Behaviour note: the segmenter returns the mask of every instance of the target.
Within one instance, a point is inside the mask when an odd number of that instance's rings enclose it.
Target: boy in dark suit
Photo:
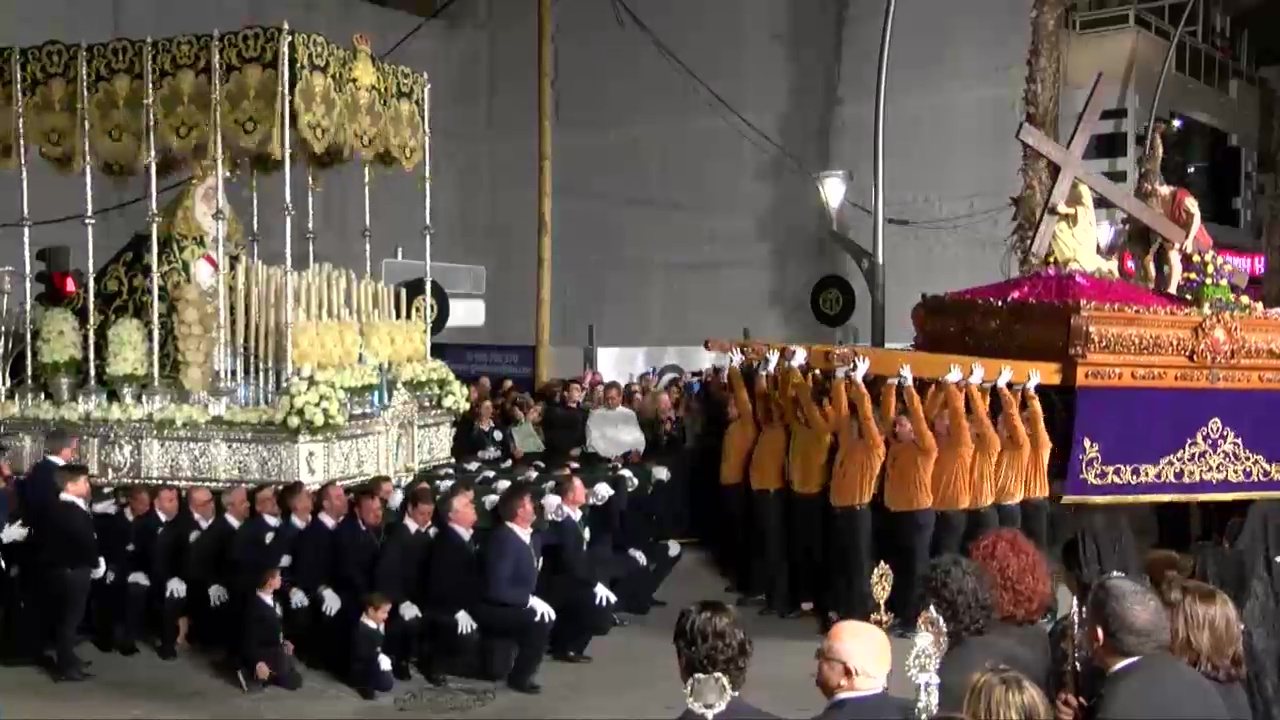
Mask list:
[[[302,685],[302,677],[295,662],[292,643],[284,639],[281,618],[281,610],[274,597],[281,585],[281,574],[278,566],[262,571],[256,594],[248,599],[243,615],[243,638],[241,644],[241,667],[237,671],[237,678],[242,689],[246,692],[273,684],[288,690],[299,690]]]
[[[91,581],[105,575],[106,565],[99,552],[93,521],[87,503],[90,493],[88,468],[82,465],[61,465],[55,472],[55,481],[60,490],[58,501],[47,509],[42,527],[48,535],[40,547],[42,555],[40,560],[47,574],[50,611],[52,615],[56,653],[55,677],[62,681],[81,681],[89,677],[84,671],[84,664],[75,653],[78,626],[84,617]]]
[[[393,689],[392,661],[382,650],[385,634],[385,625],[392,609],[392,601],[375,592],[367,598],[364,610],[355,627],[351,647],[350,681],[363,699],[374,700],[377,692],[389,692]]]

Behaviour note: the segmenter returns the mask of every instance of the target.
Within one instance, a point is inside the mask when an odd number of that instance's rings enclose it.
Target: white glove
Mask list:
[[[500,495],[508,489],[511,485],[511,481],[503,479],[504,480],[499,480],[493,484],[493,488],[495,492]]]
[[[844,379],[848,374],[851,369],[847,366],[841,366],[835,368],[835,377],[838,379]]]
[[[544,511],[544,514],[549,515],[562,506],[563,500],[560,496],[553,493],[548,493],[542,497],[541,501],[540,501]]]
[[[853,376],[856,382],[862,383],[871,365],[869,358],[858,356],[854,363]]]
[[[447,493],[455,482],[454,480],[439,480],[435,485],[438,492],[443,493]]]
[[[479,482],[496,476],[496,472],[492,470],[486,470],[477,475],[476,481]]]
[[[26,539],[30,531],[21,520],[15,522],[6,524],[0,532],[0,544],[10,544],[14,542],[20,542]]]
[[[765,371],[768,375],[774,373],[780,358],[780,352],[775,349],[771,349],[766,354],[765,358],[766,364]]]
[[[114,515],[119,511],[119,506],[114,499],[111,499],[98,502],[92,505],[91,510],[93,514]]]
[[[454,469],[449,467],[443,467],[438,470],[438,474],[445,476],[453,476],[455,473]]]
[[[995,383],[998,388],[1006,388],[1013,377],[1013,371],[1011,367],[1003,365],[996,379]]]
[[[187,594],[187,587],[185,582],[181,578],[173,577],[166,583],[165,598],[184,599]]]
[[[545,464],[541,461],[535,461],[531,464],[531,468],[534,468],[540,470],[545,468]]]
[[[535,595],[531,595],[527,607],[534,609],[535,613],[535,621],[544,622],[553,622],[556,617],[555,612],[550,605]]]
[[[288,596],[291,606],[294,610],[309,607],[309,600],[304,591],[297,587],[290,589]]]
[[[740,349],[734,348],[727,353],[728,357],[729,365],[733,367],[740,367],[744,360],[744,356]]]
[[[226,602],[229,598],[229,593],[225,588],[218,584],[214,584],[208,588],[208,594],[210,606],[216,608]]]
[[[428,537],[434,539],[438,532],[438,528],[433,525],[427,529]]]
[[[1039,371],[1035,369],[1030,369],[1028,375],[1028,379],[1025,385],[1025,389],[1028,391],[1034,392],[1035,388],[1041,383],[1041,375]]]
[[[908,385],[912,383],[913,379],[912,371],[909,365],[903,364],[899,369],[898,374],[898,378],[901,383]]]
[[[492,511],[496,506],[501,498],[496,494],[490,494],[481,499],[486,510]]]
[[[91,579],[96,579],[99,577],[103,577],[104,581],[107,585],[111,585],[115,579],[115,575],[114,571],[110,570],[106,570],[104,576],[95,575],[91,574]]]
[[[581,468],[580,464],[576,462],[570,461],[565,465],[571,470],[577,470]]]
[[[388,500],[387,506],[390,510],[394,511],[398,510],[403,503],[404,499],[404,493],[402,489],[396,488]]]
[[[665,466],[660,465],[656,465],[651,468],[651,476],[654,481],[659,482],[665,482],[669,480],[671,476],[669,469]]]
[[[127,579],[127,583],[146,587],[150,587],[150,581],[147,575],[141,572],[132,572]]]
[[[522,473],[519,479],[523,481],[530,482],[538,478],[539,472],[533,469],[529,469]]]
[[[292,558],[290,554],[283,554],[279,562],[279,568],[287,568],[291,566],[292,562]]]
[[[967,379],[967,383],[971,385],[977,386],[981,384],[985,376],[985,368],[979,363],[974,363],[971,367],[971,372]]]
[[[379,668],[381,672],[390,672],[392,668],[392,661],[388,656],[380,652],[377,659]]]
[[[635,548],[627,550],[627,554],[637,562],[642,567],[647,567],[647,559],[643,552]]]
[[[91,573],[91,579],[96,580],[102,578],[107,572],[104,558],[99,557],[97,565]]]
[[[331,589],[327,587],[322,587],[319,592],[322,600],[322,605],[321,609],[324,614],[329,617],[335,616],[340,609],[342,605],[340,597]]]
[[[628,469],[623,468],[617,471],[617,475],[626,478],[626,485],[628,492],[636,490],[639,485],[638,479],[636,479],[634,474]]]
[[[678,556],[682,549],[680,544],[674,540],[667,540],[667,550],[669,558],[674,558]]]
[[[602,481],[595,484],[590,490],[588,499],[590,504],[595,505],[603,505],[614,495],[614,491],[607,483]]]
[[[459,610],[455,615],[457,630],[457,635],[467,635],[475,632],[478,628],[476,623],[466,610]]]
[[[595,604],[602,607],[616,603],[617,599],[616,595],[601,583],[597,583],[594,589]]]
[[[500,468],[509,468],[512,464],[512,460],[508,458],[502,461],[499,465]]]
[[[790,362],[791,366],[795,368],[799,368],[803,366],[808,357],[808,352],[805,348],[798,346],[791,346],[792,356]]]
[[[409,601],[403,601],[398,608],[398,612],[402,620],[409,621],[422,617],[421,613],[418,607],[413,603]]]
[[[959,383],[964,377],[961,367],[957,364],[951,364],[949,371],[943,378],[943,381],[947,383],[954,384]]]
[[[480,462],[471,461],[463,464],[462,467],[469,472],[474,471],[480,467]]]

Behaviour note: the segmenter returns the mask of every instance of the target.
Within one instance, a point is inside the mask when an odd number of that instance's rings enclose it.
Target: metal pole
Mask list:
[[[163,277],[160,267],[158,233],[160,218],[158,211],[157,184],[157,163],[155,133],[155,109],[152,40],[147,38],[144,50],[144,94],[146,145],[148,218],[150,265],[151,328],[150,342],[151,385],[154,391],[160,387],[160,346],[161,342],[159,317],[160,287]]]
[[[215,182],[214,186],[216,195],[214,216],[216,259],[218,264],[216,297],[217,311],[216,361],[215,372],[217,390],[220,394],[231,382],[232,377],[229,366],[228,296],[226,282],[229,276],[226,249],[226,219],[224,165],[222,134],[222,86],[220,40],[220,34],[215,28],[211,38],[211,65],[212,123]]]
[[[294,282],[292,237],[294,210],[292,199],[291,140],[291,124],[292,120],[291,105],[292,92],[290,84],[291,57],[290,52],[291,35],[287,21],[282,27],[280,56],[281,116],[282,150],[284,190],[284,242],[285,264],[284,328],[282,369],[284,381],[291,377],[293,368],[292,348],[294,312]]]
[[[1187,4],[1177,27],[1170,41],[1170,45],[1165,58],[1151,101],[1151,105],[1146,126],[1146,136],[1144,144],[1144,158],[1149,153],[1154,135],[1154,123],[1157,112],[1158,102],[1178,44],[1189,18],[1192,9],[1195,4],[1195,0],[1188,0]]]
[[[423,276],[424,286],[425,358],[431,359],[432,340],[431,263],[433,230],[431,222],[431,158],[430,105],[430,79],[425,73],[423,77],[422,114],[423,173],[424,188],[423,205],[423,222],[422,235],[424,254]]]
[[[308,164],[306,176],[307,187],[306,192],[306,223],[305,238],[307,243],[308,265],[309,270],[315,268],[315,242],[316,238],[315,225],[315,186],[314,167]]]
[[[872,346],[885,347],[885,289],[884,266],[884,131],[885,101],[890,45],[896,4],[896,0],[886,0],[884,19],[880,43],[876,88],[873,151],[873,254],[875,266],[875,276],[872,291]]]
[[[363,214],[364,223],[362,233],[362,237],[364,245],[364,255],[365,277],[372,278],[371,243],[372,236],[371,225],[370,174],[369,161],[362,161]]]
[[[16,129],[16,151],[18,156],[20,173],[20,220],[23,254],[23,294],[24,370],[26,390],[33,391],[33,369],[32,306],[33,301],[32,288],[31,223],[29,211],[30,197],[24,120],[25,102],[21,60],[21,48],[15,46],[12,63],[14,106]]]
[[[96,293],[95,240],[94,227],[96,219],[94,214],[92,164],[89,135],[90,125],[88,109],[88,79],[87,44],[81,43],[79,50],[79,107],[82,150],[82,168],[85,199],[85,210],[82,221],[85,228],[87,248],[87,303],[88,309],[87,330],[87,380],[86,387],[91,393],[96,387]]]
[[[552,0],[538,0],[537,18],[538,124],[538,227],[535,323],[535,384],[539,386],[548,381],[550,370],[552,253],[552,197],[552,127],[551,123],[552,105]]]

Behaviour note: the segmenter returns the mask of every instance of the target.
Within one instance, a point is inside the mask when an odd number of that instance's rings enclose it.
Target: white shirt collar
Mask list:
[[[62,501],[74,503],[87,512],[88,510],[87,502],[83,499],[65,492],[61,492],[58,498]]]
[[[53,455],[46,455],[45,459],[51,462],[57,466],[63,466],[67,463],[63,459],[57,456]]]
[[[473,535],[473,529],[464,528],[453,523],[449,523],[449,527],[453,529],[463,540],[469,542]]]
[[[563,506],[567,516],[573,519],[575,523],[580,522],[583,514],[581,507],[575,508],[571,508],[567,506]]]
[[[282,522],[278,515],[262,514],[261,516],[268,525],[273,528],[278,528]]]
[[[403,523],[412,536],[425,529],[421,527],[406,514],[403,519]]]
[[[1136,657],[1131,657],[1121,660],[1111,667],[1106,673],[1109,675],[1116,672],[1132,664],[1141,659],[1141,656],[1134,656]]]
[[[828,705],[834,704],[846,700],[860,698],[880,694],[884,692],[884,688],[869,690],[854,690],[837,693],[828,700]]]
[[[207,529],[212,522],[212,518],[206,518],[195,513],[193,516],[199,527],[202,531]]]
[[[308,521],[301,518],[294,514],[290,514],[290,521],[293,526],[299,530],[305,529],[308,523]]]
[[[260,599],[270,607],[274,609],[275,607],[275,602],[274,597],[269,593],[265,593],[260,591],[256,593]]]
[[[228,523],[232,526],[233,529],[238,530],[241,525],[241,521],[236,518],[229,513],[224,513],[224,517]]]
[[[171,518],[167,516],[163,513],[157,509],[155,512],[156,516],[158,517],[162,524],[166,524]]]
[[[131,508],[126,505],[123,509],[123,516],[128,522],[132,522],[135,518]]]
[[[531,544],[532,532],[532,528],[523,528],[511,522],[507,522],[506,525],[511,529],[527,544]]]
[[[329,516],[324,512],[322,511],[316,515],[324,525],[330,530],[334,529],[338,521]]]
[[[384,625],[376,623],[371,619],[365,615],[361,615],[360,622],[367,627],[374,629],[380,632],[385,632]]]

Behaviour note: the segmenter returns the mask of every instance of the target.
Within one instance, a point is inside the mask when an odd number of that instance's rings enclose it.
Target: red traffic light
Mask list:
[[[60,273],[52,273],[53,286],[65,296],[73,296],[77,291],[77,283],[73,273],[69,272],[62,272]]]

